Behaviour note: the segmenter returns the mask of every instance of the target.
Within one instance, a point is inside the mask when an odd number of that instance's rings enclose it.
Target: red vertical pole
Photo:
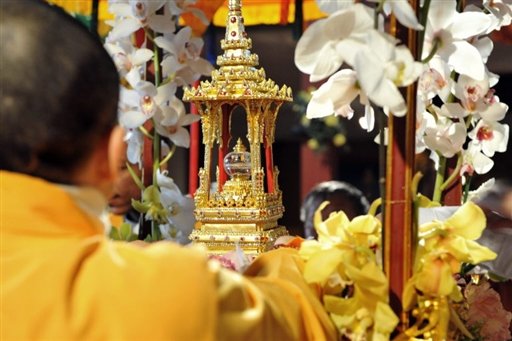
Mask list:
[[[458,206],[462,204],[462,184],[461,177],[457,176],[456,180],[443,192],[442,199],[443,204],[447,206]],[[448,178],[456,169],[457,157],[454,157],[447,160],[446,174],[445,178]]]
[[[280,24],[283,25],[287,25],[288,23],[289,8],[290,4],[290,0],[281,0],[280,17]]]
[[[232,107],[225,104],[222,108],[222,134],[221,138],[222,140],[222,144],[218,150],[218,167],[219,171],[218,188],[219,191],[222,191],[223,186],[227,180],[227,174],[224,168],[224,163],[223,165],[224,157],[228,154],[229,142],[231,138],[229,126],[230,116]]]
[[[273,155],[272,144],[268,143],[265,139],[265,156],[266,172],[267,188],[267,192],[270,193],[274,193],[275,188],[274,179],[273,168],[274,170],[273,159]]]
[[[388,119],[388,144],[386,166],[386,185],[384,203],[385,207],[384,216],[384,249],[385,271],[389,279],[391,295],[391,306],[401,318],[403,328],[408,325],[408,316],[403,311],[400,303],[405,286],[412,273],[412,247],[414,226],[413,213],[412,180],[414,172],[416,121],[416,97],[417,87],[414,83],[406,89],[407,113],[405,117],[395,117],[390,115]],[[401,41],[405,41],[416,60],[417,54],[416,32],[410,29],[401,28],[398,32],[395,18],[392,18],[391,24],[393,32]],[[417,1],[413,0],[411,4],[414,9],[418,7]]]

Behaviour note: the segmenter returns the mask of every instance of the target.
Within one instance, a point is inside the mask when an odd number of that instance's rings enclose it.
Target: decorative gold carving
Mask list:
[[[204,166],[199,173],[200,186],[195,194],[195,205],[196,227],[191,236],[193,242],[206,245],[211,253],[220,254],[234,250],[238,243],[246,253],[253,254],[264,252],[270,248],[277,237],[287,234],[286,229],[277,223],[284,211],[282,204],[282,194],[277,183],[278,171],[276,167],[271,170],[272,174],[266,174],[262,164],[261,148],[263,143],[270,147],[274,141],[275,123],[278,111],[283,102],[292,100],[292,90],[284,84],[281,88],[272,80],[267,78],[264,68],[257,68],[259,61],[258,56],[250,51],[253,42],[247,36],[243,22],[241,0],[229,0],[225,37],[221,42],[221,47],[224,52],[216,59],[219,69],[213,71],[211,81],[201,81],[198,87],[185,89],[183,99],[195,103],[202,120],[203,143],[205,147]],[[215,146],[222,147],[225,153],[230,136],[239,137],[235,132],[223,131],[230,122],[223,124],[223,119],[230,120],[232,109],[239,106],[245,110],[247,122],[247,139],[249,143],[250,169],[246,175],[235,174],[228,180],[218,186],[218,190],[211,192],[212,150]],[[266,191],[265,184],[266,176],[273,180],[273,191]],[[222,182],[224,169],[216,168],[216,180]],[[240,138],[234,148],[234,152],[242,152],[244,146]],[[265,160],[272,165],[274,160]]]

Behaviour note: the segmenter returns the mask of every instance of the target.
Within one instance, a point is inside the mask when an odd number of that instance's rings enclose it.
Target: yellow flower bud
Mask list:
[[[332,141],[334,145],[334,146],[338,147],[343,146],[346,142],[346,136],[340,132],[333,137]]]
[[[339,123],[339,119],[338,117],[334,115],[331,115],[324,118],[324,123],[325,121],[326,126],[332,127],[336,127]]]
[[[311,140],[310,138],[307,142],[308,147],[313,150],[317,150],[319,148],[319,144],[318,140],[317,140],[313,138]]]

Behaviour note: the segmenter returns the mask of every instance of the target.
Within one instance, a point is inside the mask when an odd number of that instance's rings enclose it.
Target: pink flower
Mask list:
[[[498,293],[490,287],[489,282],[483,280],[479,285],[469,284],[465,290],[465,294],[469,307],[467,323],[467,327],[476,327],[479,331],[481,337],[487,341],[499,341],[511,339],[511,334],[509,330],[510,323],[512,319],[512,314],[504,309]]]

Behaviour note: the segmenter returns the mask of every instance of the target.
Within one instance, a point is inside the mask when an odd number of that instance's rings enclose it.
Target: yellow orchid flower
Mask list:
[[[398,323],[398,319],[388,305],[388,297],[389,289],[387,279],[381,268],[377,265],[374,251],[380,244],[381,222],[372,215],[359,216],[350,221],[344,212],[333,212],[326,220],[322,220],[321,212],[329,203],[324,201],[314,214],[314,225],[318,235],[318,240],[307,240],[302,243],[299,252],[302,258],[306,260],[304,271],[304,277],[308,283],[320,283],[324,293],[323,299],[325,307],[341,334],[351,339],[370,340],[382,340],[389,339],[390,334]]]
[[[494,259],[496,255],[493,251],[473,241],[479,238],[486,225],[486,220],[485,215],[479,206],[471,202],[467,202],[456,211],[451,217],[444,221],[434,221],[420,226],[420,237],[424,239],[424,248],[428,251],[434,250],[438,251],[442,250],[453,255],[458,261],[476,264],[485,261]]]
[[[345,237],[345,230],[347,225],[351,222],[343,211],[336,212],[332,212],[328,218],[323,222],[322,217],[321,211],[328,205],[329,205],[329,201],[324,201],[318,208],[315,212],[313,221],[315,229],[318,235],[318,241],[321,243],[325,243],[336,244],[341,242]]]

